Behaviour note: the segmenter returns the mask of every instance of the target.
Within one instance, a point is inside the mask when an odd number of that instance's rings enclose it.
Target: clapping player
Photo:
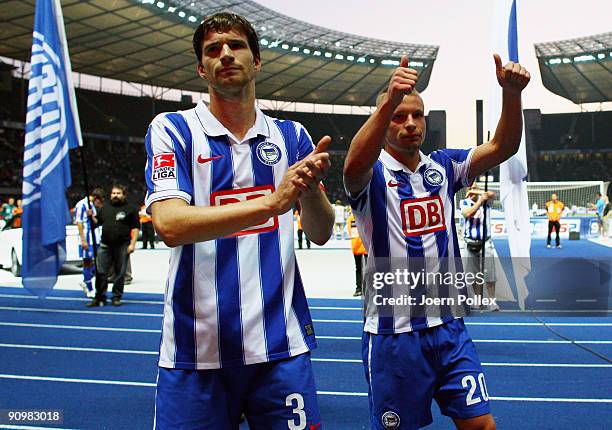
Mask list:
[[[319,184],[331,165],[327,151],[331,138],[323,137],[315,148],[302,124],[270,118],[255,106],[255,79],[262,66],[257,35],[251,24],[239,15],[219,13],[206,18],[196,29],[193,39],[198,75],[207,81],[210,100],[208,107],[202,100],[194,109],[158,115],[153,121],[146,136],[148,159],[145,175],[148,187],[146,206],[151,211],[156,231],[172,250],[167,281],[156,396],[156,429],[187,429],[236,430],[243,411],[251,429],[321,428],[310,352],[316,345],[314,330],[294,252],[292,209],[299,200],[303,230],[312,242],[322,245],[331,237],[335,214]]]

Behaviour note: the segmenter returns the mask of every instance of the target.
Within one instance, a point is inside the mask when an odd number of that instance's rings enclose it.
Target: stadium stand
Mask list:
[[[113,181],[119,178],[128,186],[130,201],[139,202],[143,199],[145,189],[142,174],[146,160],[143,143],[148,124],[158,113],[192,108],[193,104],[142,97],[136,97],[77,88],[76,93],[84,139],[85,153],[90,184],[109,189]],[[315,142],[328,133],[333,139],[331,147],[333,168],[325,182],[331,201],[340,200],[346,203],[342,182],[342,167],[345,153],[353,136],[367,119],[368,115],[329,114],[265,110],[267,114],[278,118],[298,121],[308,129]],[[23,124],[25,117],[25,94],[27,82],[15,78],[11,90],[0,93],[8,101],[0,119],[4,127],[6,143],[0,144],[0,151],[3,155],[0,165],[0,186],[19,190],[22,160]],[[446,146],[445,111],[431,111],[430,116],[430,126],[424,146],[426,152]],[[82,198],[83,190],[80,159],[77,152],[71,151],[73,185],[68,194],[71,205]]]

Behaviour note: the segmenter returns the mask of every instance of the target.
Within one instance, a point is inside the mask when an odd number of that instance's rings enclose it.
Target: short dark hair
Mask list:
[[[243,17],[234,13],[223,12],[205,17],[204,21],[197,27],[194,34],[192,44],[199,64],[202,59],[202,47],[204,39],[210,31],[221,32],[227,32],[232,29],[237,30],[245,35],[248,41],[249,47],[256,61],[260,61],[260,52],[259,39],[257,34],[250,22]]]
[[[92,196],[90,197],[96,198],[102,201],[104,201],[105,198],[104,191],[101,187],[97,187],[93,189],[90,195]]]
[[[112,189],[119,189],[124,193],[122,194],[127,195],[127,187],[125,185],[121,184],[113,184]]]

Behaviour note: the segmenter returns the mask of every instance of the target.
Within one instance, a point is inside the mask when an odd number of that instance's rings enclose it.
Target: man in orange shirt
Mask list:
[[[560,218],[562,213],[565,206],[564,203],[558,200],[557,194],[553,193],[551,197],[551,200],[546,203],[546,207],[548,218],[549,218],[548,227],[547,248],[551,248],[551,235],[553,228],[556,232],[556,247],[561,248],[559,232],[560,234]]]
[[[13,228],[21,228],[22,226],[22,220],[23,208],[22,201],[23,200],[19,199],[16,202],[16,206],[14,207],[12,212],[13,216],[12,225]]]
[[[356,289],[353,296],[357,297],[363,294],[362,286],[363,280],[363,261],[367,262],[367,253],[365,248],[359,235],[355,218],[350,210],[350,214],[346,222],[350,239],[355,262],[356,278]]]
[[[298,209],[297,208],[294,212],[294,216],[297,222],[297,223],[298,245],[299,249],[303,249],[303,237],[305,237],[307,246],[308,249],[312,248],[311,247],[311,243],[307,236],[304,234],[302,226],[300,213]]]

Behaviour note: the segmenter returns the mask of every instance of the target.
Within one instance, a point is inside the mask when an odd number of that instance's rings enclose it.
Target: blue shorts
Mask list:
[[[322,429],[313,372],[309,352],[287,359],[238,367],[210,370],[191,370],[159,368],[156,394],[155,429],[234,430],[238,430],[241,413],[245,414],[251,430]]]
[[[456,319],[446,324],[418,331],[389,335],[379,335],[364,333],[362,351],[366,377],[369,387],[369,398],[371,422],[372,429],[416,429],[432,423],[431,407],[433,398],[437,402],[443,414],[450,417],[464,419],[484,415],[490,412],[488,394],[479,358],[462,319]]]
[[[85,251],[79,243],[78,249],[79,255],[79,256],[82,260],[89,259],[93,260],[94,257],[93,252],[93,248],[91,244],[90,243],[88,247]]]

